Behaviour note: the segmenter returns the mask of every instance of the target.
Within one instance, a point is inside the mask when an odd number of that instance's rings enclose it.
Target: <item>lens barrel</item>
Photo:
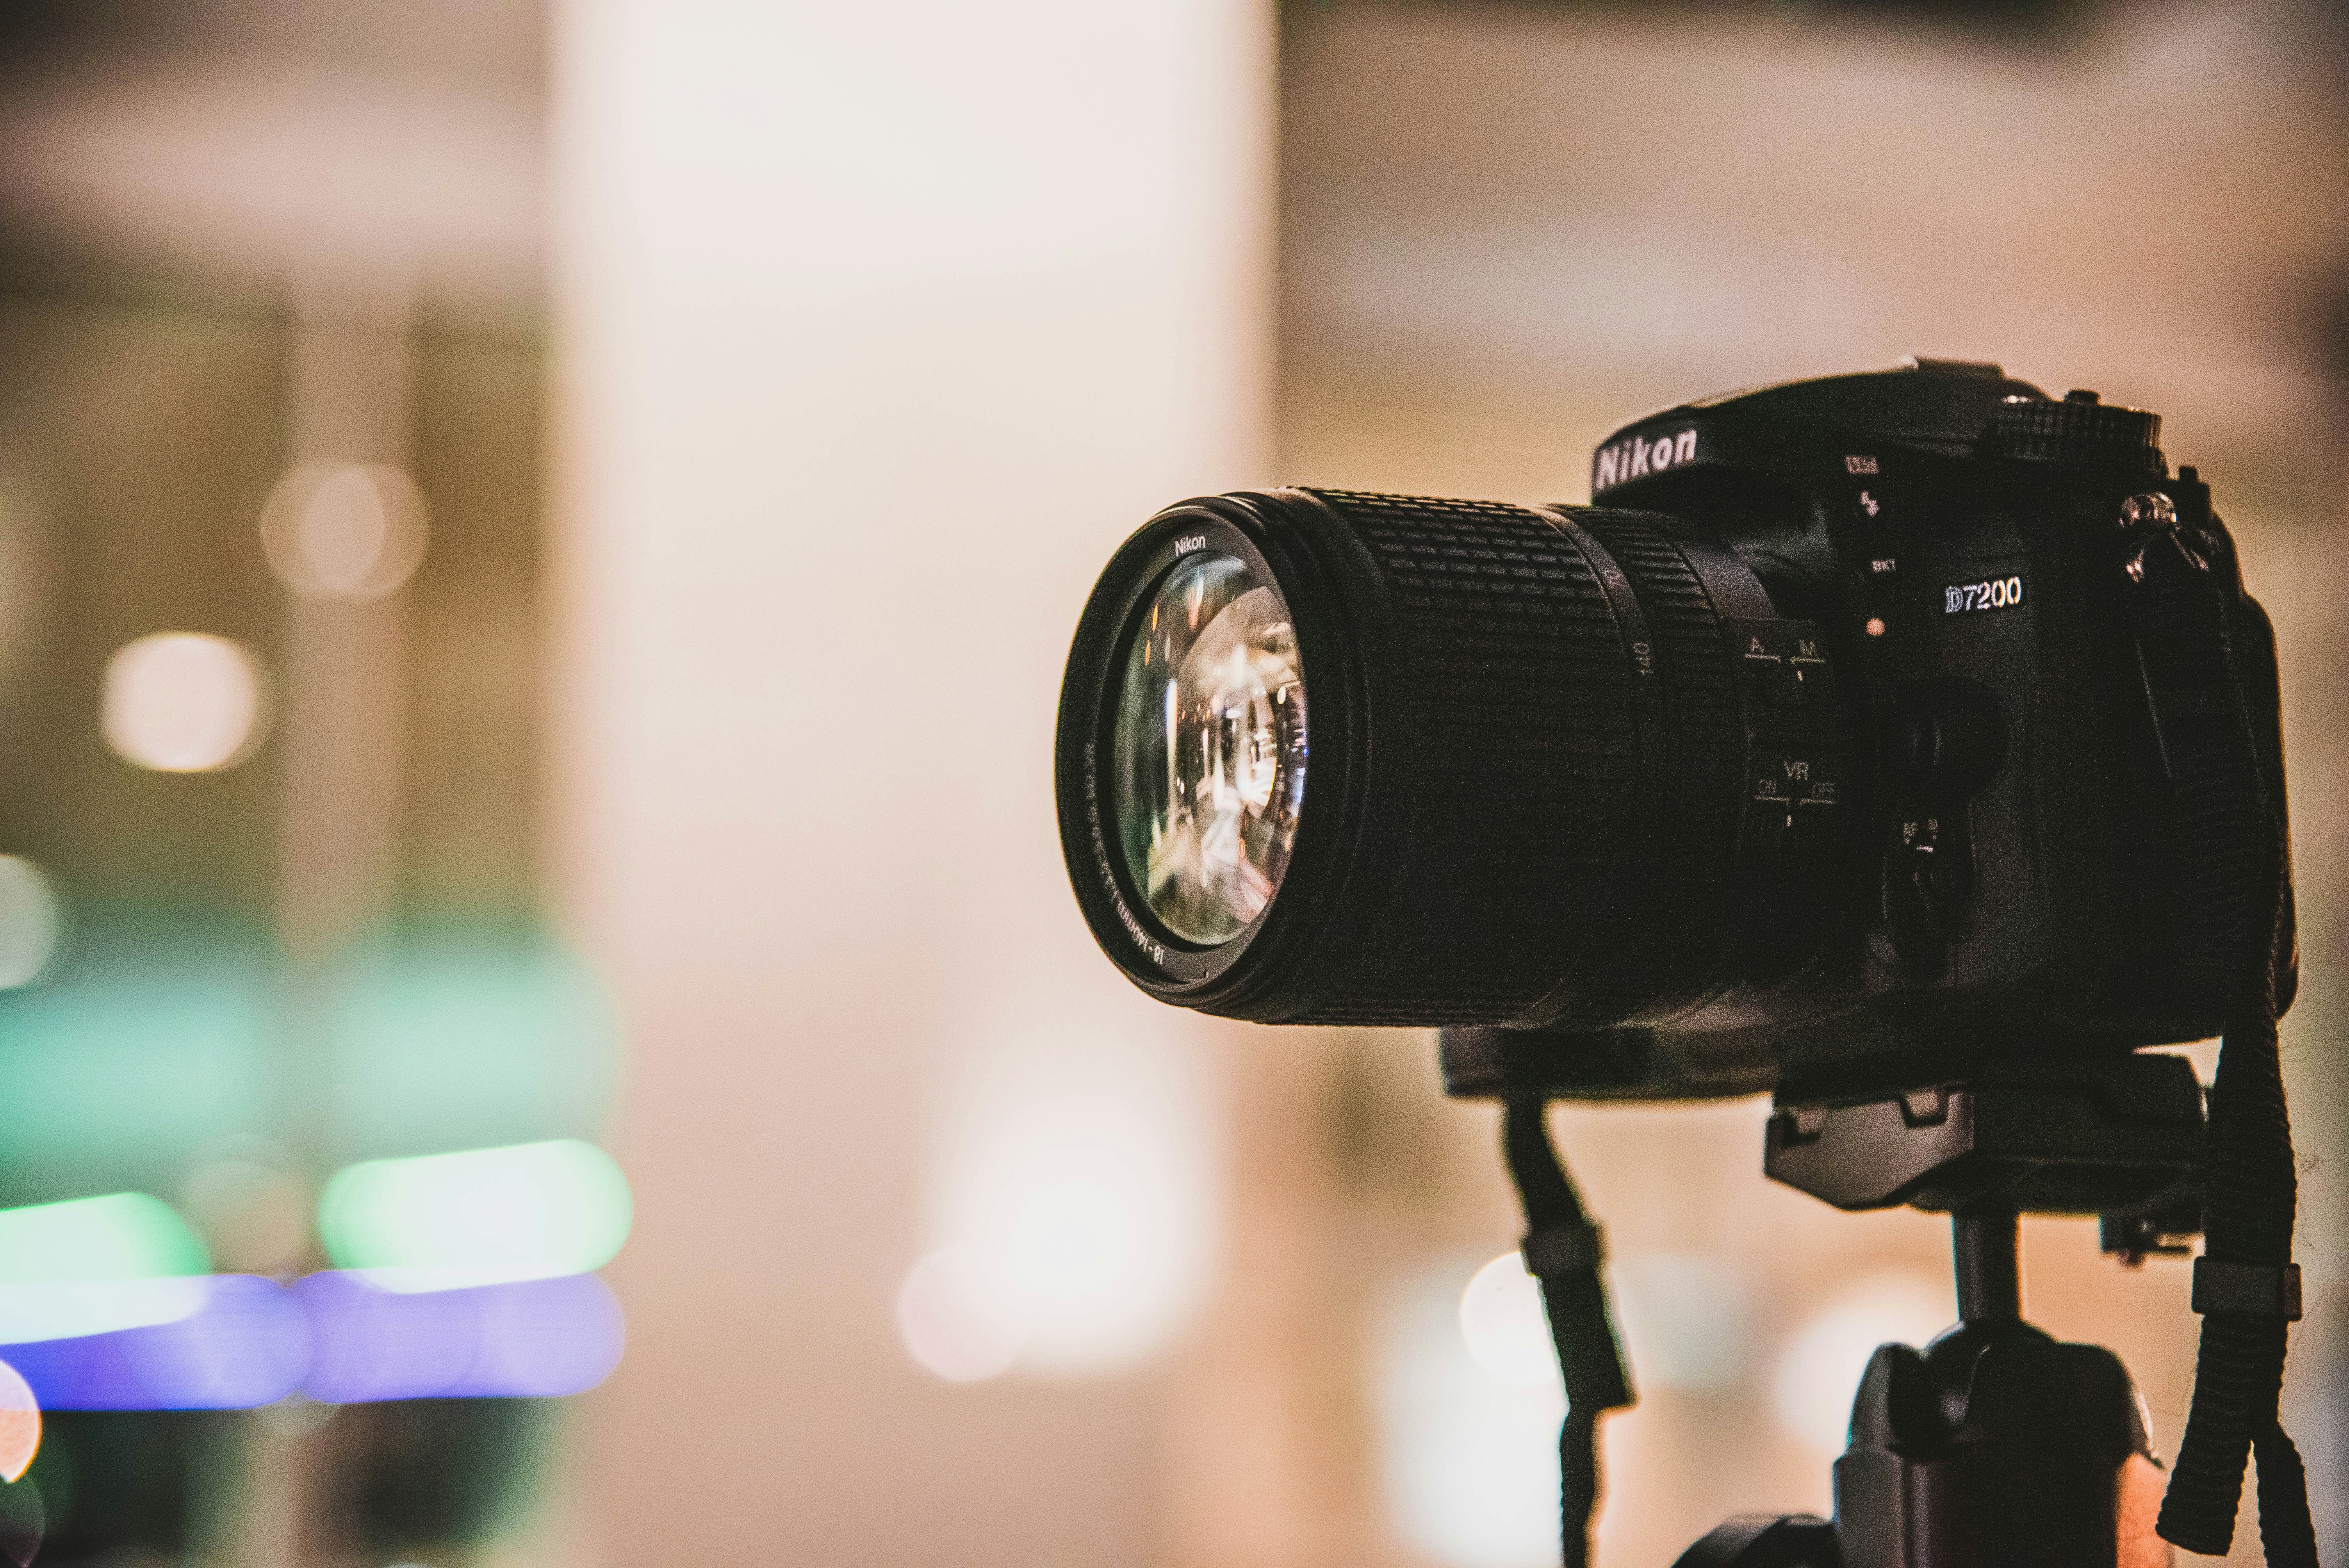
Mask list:
[[[1095,936],[1136,985],[1171,1003],[1256,1021],[1428,1026],[1493,1024],[1593,1026],[1662,1018],[1720,989],[1744,917],[1741,894],[1815,820],[1773,794],[1783,758],[1765,745],[1767,683],[1795,679],[1794,707],[1824,705],[1828,667],[1800,624],[1782,620],[1744,563],[1655,513],[1285,490],[1208,498],[1169,508],[1127,542],[1098,583],[1077,633],[1061,696],[1056,761],[1060,823],[1071,880]],[[1207,550],[1237,560],[1288,608],[1310,731],[1309,779],[1287,825],[1294,838],[1277,892],[1226,941],[1188,941],[1156,918],[1131,865],[1132,814],[1112,763],[1117,716],[1151,608],[1185,559]],[[1805,759],[1831,793],[1833,762]]]

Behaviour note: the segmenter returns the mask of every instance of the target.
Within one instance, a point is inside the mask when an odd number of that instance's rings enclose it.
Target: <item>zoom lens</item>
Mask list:
[[[1072,648],[1061,705],[1056,768],[1062,842],[1076,892],[1097,940],[1139,985],[1171,1003],[1262,1021],[1600,1026],[1669,1016],[1723,986],[1780,838],[1826,819],[1793,810],[1761,780],[1785,762],[1773,752],[1760,648],[1783,675],[1795,634],[1743,562],[1654,514],[1294,490],[1211,498],[1168,509],[1126,542],[1094,589]]]
[[[1289,861],[1302,804],[1308,752],[1305,693],[1294,629],[1279,591],[1234,554],[1202,550],[1185,556],[1164,577],[1130,636],[1113,733],[1114,817],[1126,872],[1153,917],[1181,940],[1206,945],[1222,944],[1241,932],[1274,897]]]

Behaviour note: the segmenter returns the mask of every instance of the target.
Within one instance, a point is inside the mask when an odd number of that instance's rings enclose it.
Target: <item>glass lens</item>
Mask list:
[[[1128,652],[1113,741],[1114,810],[1128,870],[1156,919],[1182,939],[1211,946],[1237,935],[1271,900],[1288,861],[1300,810],[1308,755],[1305,692],[1289,612],[1276,589],[1235,555],[1203,551],[1182,560],[1162,582]]]

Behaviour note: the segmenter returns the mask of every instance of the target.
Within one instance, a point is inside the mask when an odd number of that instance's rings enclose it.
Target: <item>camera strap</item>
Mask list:
[[[2209,1095],[2204,1164],[2204,1256],[2196,1263],[2194,1309],[2204,1317],[2192,1403],[2157,1531],[2170,1542],[2211,1556],[2230,1551],[2248,1462],[2257,1457],[2260,1529],[2269,1568],[2317,1568],[2303,1464],[2278,1418],[2288,1324],[2299,1315],[2298,1272],[2290,1258],[2296,1204],[2296,1172],[2278,1048],[2279,980],[2292,944],[2286,829],[2279,779],[2267,779],[2234,647],[2243,635],[2262,635],[2228,572],[2213,564],[2226,540],[2181,528],[2163,497],[2147,500],[2126,564],[2130,617],[2172,797],[2186,929],[2179,956],[2229,997],[2220,1063]]]
[[[1538,1282],[1568,1404],[1560,1434],[1562,1550],[1564,1568],[1586,1568],[1589,1559],[1589,1527],[1599,1491],[1597,1423],[1607,1410],[1630,1406],[1634,1399],[1609,1312],[1602,1270],[1603,1248],[1601,1230],[1590,1222],[1547,1131],[1544,1099],[1525,1096],[1505,1101],[1502,1133],[1506,1161],[1526,1216],[1527,1229],[1521,1249],[1526,1268]]]
[[[2190,1551],[2219,1556],[2230,1550],[2248,1460],[2257,1459],[2259,1523],[2268,1568],[2315,1568],[2318,1561],[2302,1461],[2280,1422],[2279,1407],[2289,1323],[2300,1316],[2299,1271],[2289,1260],[2297,1184],[2277,1042],[2272,963],[2265,982],[2253,984],[2230,1016],[2210,1097],[2204,1172],[2205,1253],[2195,1264],[2194,1308],[2203,1318],[2192,1403],[2158,1528],[2162,1537]]]

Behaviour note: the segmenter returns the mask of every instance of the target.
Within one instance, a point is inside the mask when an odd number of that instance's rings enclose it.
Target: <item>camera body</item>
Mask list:
[[[1714,993],[1669,1016],[1602,1030],[1447,1030],[1442,1055],[1450,1092],[1655,1098],[1777,1088],[1783,1099],[1834,1099],[1973,1078],[1986,1068],[2205,1038],[2219,1033],[2236,976],[2225,960],[2240,934],[2219,931],[2192,869],[2213,830],[2182,804],[2171,758],[2237,689],[2266,792],[2281,819],[2282,766],[2274,640],[2264,613],[2242,590],[2233,545],[2194,469],[2168,476],[2155,417],[2075,393],[2059,402],[1986,365],[1926,361],[1900,370],[1806,381],[1690,405],[1627,426],[1594,455],[1592,501],[1665,513],[1676,531],[1735,555],[1759,580],[1780,620],[1735,627],[1748,751],[1739,858],[1750,861],[1748,954]],[[2210,695],[2207,712],[2155,700],[2131,567],[2157,516],[2201,560],[2227,614],[2227,664],[2194,673]]]
[[[1671,1099],[1776,1090],[1785,1103],[1846,1103],[2021,1068],[2095,1063],[2219,1032],[2282,872],[2282,789],[2273,639],[2195,470],[2168,474],[2154,416],[2075,393],[2059,401],[1988,365],[1928,361],[1690,403],[1627,426],[1597,450],[1590,507],[1539,507],[1295,489],[1182,501],[1150,520],[1110,562],[1081,620],[1061,694],[1055,769],[1064,860],[1094,938],[1136,985],[1169,1003],[1254,1021],[1437,1026],[1451,1094]]]
[[[1111,560],[1081,615],[1061,691],[1054,771],[1064,860],[1092,934],[1135,985],[1170,1004],[1255,1021],[1437,1027],[1447,1093],[1503,1099],[1502,1136],[1568,1398],[1559,1446],[1567,1562],[1586,1560],[1599,1415],[1631,1399],[1605,1305],[1599,1240],[1548,1140],[1543,1110],[1556,1098],[1661,1099],[1773,1092],[1764,1171],[1844,1210],[1904,1204],[1951,1212],[1961,1325],[1924,1351],[1881,1346],[1856,1403],[1834,1520],[1732,1521],[1682,1562],[2085,1561],[2147,1531],[2114,1501],[2157,1473],[2126,1372],[2107,1351],[2055,1344],[2021,1321],[2015,1221],[2021,1212],[2098,1213],[2106,1249],[2136,1260],[2202,1231],[2194,1289],[2205,1349],[2159,1534],[2205,1553],[2228,1550],[2247,1453],[2256,1447],[2270,1560],[2315,1562],[2298,1462],[2275,1419],[2286,1322],[2300,1315],[2292,1152],[2274,1026],[2296,983],[2275,642],[2197,471],[2168,472],[2155,416],[2075,391],[2058,400],[1989,365],[1914,360],[1899,370],[1808,380],[1684,405],[1626,426],[1596,451],[1590,507],[1519,505],[1319,490],[1240,492],[1179,502],[1146,522]],[[2187,1060],[2137,1050],[2225,1033],[2210,1109]]]

